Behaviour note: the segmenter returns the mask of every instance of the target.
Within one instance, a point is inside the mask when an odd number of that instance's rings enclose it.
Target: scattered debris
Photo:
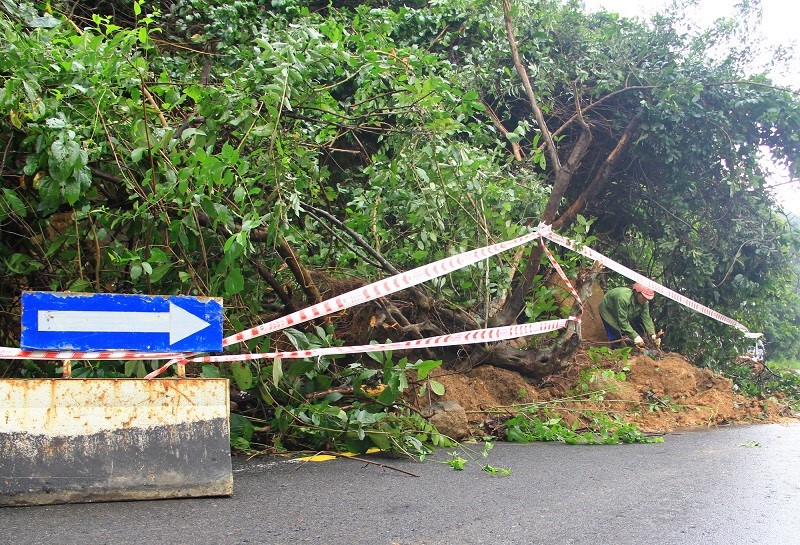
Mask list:
[[[475,434],[490,432],[484,428],[486,423],[516,414],[521,408],[535,406],[550,415],[562,417],[566,422],[574,422],[578,413],[590,411],[605,412],[622,418],[647,433],[662,433],[683,429],[738,423],[784,422],[791,415],[788,407],[775,398],[765,399],[750,398],[735,392],[733,383],[730,379],[693,365],[680,354],[662,352],[657,360],[643,354],[626,361],[596,362],[583,350],[576,355],[574,362],[561,373],[547,378],[540,384],[533,384],[517,373],[487,365],[475,368],[466,373],[454,373],[439,369],[433,374],[446,388],[444,400],[457,402],[465,411]]]
[[[761,444],[756,441],[752,440],[741,443],[739,446],[751,448],[754,448],[761,447]]]

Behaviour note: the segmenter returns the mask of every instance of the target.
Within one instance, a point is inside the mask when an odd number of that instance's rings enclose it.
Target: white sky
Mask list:
[[[762,34],[764,43],[775,45],[788,45],[794,42],[797,50],[797,57],[785,74],[773,74],[773,81],[800,91],[800,0],[761,0],[762,14]],[[637,16],[646,18],[659,11],[668,4],[670,0],[583,0],[588,11],[594,11],[602,8],[630,17]],[[707,27],[715,18],[732,16],[735,12],[734,6],[740,2],[736,0],[700,0],[698,8],[686,12],[687,18],[702,27]],[[779,200],[786,209],[800,217],[800,181],[789,183],[788,173],[784,172],[775,176],[775,184],[782,184],[776,191]]]

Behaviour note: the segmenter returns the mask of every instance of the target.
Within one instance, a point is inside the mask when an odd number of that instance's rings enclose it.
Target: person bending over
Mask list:
[[[599,306],[600,315],[612,348],[619,348],[623,343],[623,337],[631,338],[637,347],[644,347],[645,343],[641,335],[643,333],[651,337],[656,347],[660,347],[660,338],[656,335],[654,324],[650,316],[649,307],[649,302],[654,296],[654,291],[636,282],[631,288],[623,287],[611,289],[606,293]]]

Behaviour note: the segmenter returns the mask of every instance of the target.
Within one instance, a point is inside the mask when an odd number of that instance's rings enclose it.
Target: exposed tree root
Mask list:
[[[563,368],[567,359],[573,355],[580,345],[581,339],[580,325],[575,322],[570,322],[564,330],[552,343],[545,347],[537,349],[521,349],[507,342],[498,343],[484,347],[472,353],[465,365],[470,368],[487,364],[517,372],[527,377],[540,378],[556,373]],[[596,278],[604,266],[596,261],[590,268],[582,270],[578,275],[575,286],[581,300],[585,302],[591,295],[593,286]],[[582,307],[575,301],[571,310],[571,315],[580,319],[582,313]]]

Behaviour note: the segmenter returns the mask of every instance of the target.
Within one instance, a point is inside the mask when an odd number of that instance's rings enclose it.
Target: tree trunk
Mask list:
[[[582,339],[579,322],[570,322],[563,333],[550,345],[538,350],[529,350],[517,348],[507,343],[498,343],[484,347],[472,354],[467,363],[468,367],[488,364],[517,372],[525,376],[533,378],[540,378],[560,371],[563,367],[565,362],[578,348]],[[594,283],[603,266],[600,262],[595,262],[591,267],[580,272],[576,281],[575,286],[581,300],[586,301],[591,296]],[[571,310],[571,316],[581,319],[583,310],[576,301]]]
[[[490,319],[489,324],[493,326],[509,325],[515,321],[524,308],[525,304],[525,298],[530,291],[538,271],[543,252],[537,244],[531,251],[522,275],[522,279],[512,283],[512,289],[502,308]],[[592,139],[588,126],[584,126],[578,141],[573,148],[566,164],[558,170],[555,182],[541,219],[544,224],[552,224],[556,218],[561,201],[572,180],[574,170],[583,158],[587,151]]]

